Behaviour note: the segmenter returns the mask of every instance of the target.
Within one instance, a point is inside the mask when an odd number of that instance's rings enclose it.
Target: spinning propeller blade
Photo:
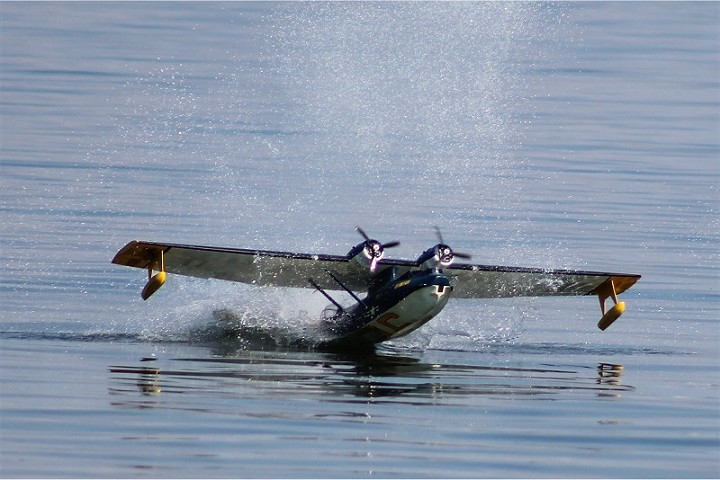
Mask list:
[[[366,241],[370,241],[371,240],[369,237],[360,226],[356,226],[356,230]]]
[[[450,265],[454,260],[456,258],[469,259],[473,258],[468,254],[459,252],[455,252],[445,243],[440,230],[436,225],[434,228],[439,243],[435,248],[435,256],[437,263],[446,266]]]
[[[365,240],[365,245],[363,251],[365,255],[370,261],[370,271],[374,271],[378,263],[384,255],[384,250],[387,248],[392,248],[397,246],[401,243],[398,241],[392,241],[383,244],[376,240],[370,238],[360,226],[356,226],[356,230]]]

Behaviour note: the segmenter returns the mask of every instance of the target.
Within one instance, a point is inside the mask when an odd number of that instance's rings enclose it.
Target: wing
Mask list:
[[[454,264],[446,268],[445,273],[456,281],[452,297],[459,298],[497,298],[523,296],[560,296],[597,294],[599,288],[610,281],[614,284],[616,294],[622,293],[640,279],[641,275],[631,274],[568,270],[555,270],[499,266]]]
[[[199,278],[212,278],[246,283],[256,285],[270,285],[288,287],[312,288],[307,278],[313,278],[323,289],[339,289],[337,285],[326,272],[330,270],[337,273],[350,288],[361,290],[366,289],[371,273],[365,268],[345,256],[321,255],[272,251],[198,246],[136,241],[132,241],[119,250],[113,259],[112,263],[149,270],[152,274],[152,269]]]
[[[136,241],[132,241],[119,250],[113,259],[113,263],[137,268],[161,270],[171,273],[201,278],[212,278],[246,283],[256,285],[270,285],[286,287],[311,288],[307,278],[313,278],[323,289],[338,290],[338,286],[327,274],[328,269],[340,276],[348,287],[359,291],[366,290],[373,273],[364,267],[344,256],[201,246]],[[444,271],[455,280],[454,298],[496,298],[522,296],[576,295],[595,294],[600,286],[612,278],[617,295],[626,290],[639,279],[641,275],[567,270],[557,270],[481,265],[453,264]],[[399,275],[420,267],[414,262],[402,260],[385,259],[379,266],[378,271],[391,267],[397,267]]]

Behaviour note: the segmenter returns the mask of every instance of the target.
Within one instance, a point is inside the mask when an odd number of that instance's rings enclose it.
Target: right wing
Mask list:
[[[358,290],[366,290],[368,282],[373,274],[366,268],[344,256],[296,253],[274,251],[213,247],[137,241],[131,241],[117,252],[111,263],[138,268],[159,271],[200,278],[212,278],[256,285],[269,285],[285,287],[313,288],[307,278],[311,278],[323,288],[337,290],[338,286],[327,273],[327,269],[337,273],[350,288]]]

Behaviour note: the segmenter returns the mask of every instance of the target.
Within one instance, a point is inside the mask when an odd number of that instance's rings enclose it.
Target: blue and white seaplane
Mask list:
[[[344,256],[202,246],[136,241],[132,241],[119,250],[112,263],[148,270],[148,280],[140,295],[146,300],[164,284],[168,273],[204,278],[211,278],[262,286],[314,288],[324,295],[331,304],[322,312],[322,328],[339,344],[370,345],[407,335],[429,321],[443,309],[451,297],[468,299],[537,296],[595,295],[599,298],[602,316],[597,326],[604,331],[625,311],[625,302],[618,302],[618,296],[637,282],[642,276],[634,274],[568,270],[561,270],[454,263],[455,259],[471,259],[470,255],[455,252],[446,244],[437,228],[438,243],[425,251],[415,261],[386,259],[384,250],[400,245],[397,241],[382,243],[369,237],[361,228],[356,227],[364,239]],[[330,291],[346,291],[354,300],[354,304],[345,307],[331,295]],[[614,304],[606,310],[606,301],[609,297]]]

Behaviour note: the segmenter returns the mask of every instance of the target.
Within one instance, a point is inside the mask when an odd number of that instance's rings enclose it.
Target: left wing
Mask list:
[[[618,273],[570,270],[560,270],[499,266],[454,264],[444,269],[446,274],[455,279],[453,298],[496,298],[526,296],[562,296],[595,294],[597,289],[608,281],[613,281],[617,295],[623,292],[640,279],[640,275]]]
[[[625,311],[625,303],[618,301],[617,295],[627,290],[640,279],[641,275],[631,274],[569,270],[555,270],[513,267],[456,264],[446,267],[446,274],[454,279],[453,296],[457,298],[490,298],[528,296],[598,295],[602,316],[597,326],[602,330],[607,328]],[[606,301],[609,297],[614,304],[610,309],[606,309]]]

